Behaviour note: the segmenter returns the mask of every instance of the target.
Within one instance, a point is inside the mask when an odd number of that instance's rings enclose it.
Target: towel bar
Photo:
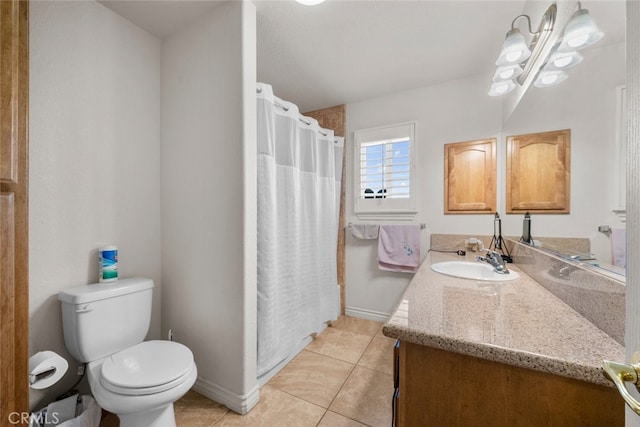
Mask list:
[[[420,223],[419,225],[421,230],[422,230],[426,228],[426,224],[424,223]],[[350,222],[347,224],[347,228],[351,228],[354,224]]]

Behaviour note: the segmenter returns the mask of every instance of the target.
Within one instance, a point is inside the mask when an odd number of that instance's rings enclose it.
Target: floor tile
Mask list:
[[[356,366],[338,395],[329,408],[332,411],[371,426],[391,426],[391,400],[393,388],[392,375],[365,368],[360,366]]]
[[[359,361],[357,365],[389,374],[393,374],[393,351],[395,340],[388,338],[382,338],[374,337]]]
[[[334,358],[304,350],[273,378],[268,382],[269,386],[325,408],[331,403],[346,380],[355,365]]]
[[[214,425],[217,427],[230,426],[263,427],[289,427],[293,426],[300,427],[316,427],[325,412],[323,408],[280,391],[266,384],[260,390],[260,401],[247,415],[239,415],[230,411],[224,415],[222,419]]]
[[[339,329],[347,330],[364,335],[373,336],[380,330],[382,323],[370,320],[340,315],[336,321],[332,322],[331,327]]]
[[[327,411],[318,425],[318,427],[367,427],[366,425],[338,414],[331,411]]]
[[[174,408],[177,427],[208,427],[212,426],[224,416],[229,410],[222,405],[194,391],[190,391],[184,396],[174,403]]]
[[[330,327],[325,329],[317,338],[306,347],[307,350],[355,364],[360,358],[364,352],[372,338],[371,336],[364,335],[347,330]]]
[[[189,392],[175,404],[177,427],[241,426],[260,427],[303,427],[307,426],[336,427],[389,426],[391,417],[390,400],[392,388],[392,367],[393,341],[381,334],[382,323],[342,316],[333,326],[324,331],[267,384],[260,389],[260,401],[249,414],[241,416],[195,392]],[[117,417],[103,420],[103,427],[117,427]],[[325,410],[328,404],[332,410]]]

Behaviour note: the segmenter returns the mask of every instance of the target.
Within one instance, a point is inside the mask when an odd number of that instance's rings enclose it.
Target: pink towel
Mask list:
[[[418,225],[380,225],[378,239],[378,265],[380,270],[400,272],[417,272],[420,261],[420,229]]]
[[[612,249],[612,264],[616,266],[622,267],[626,267],[626,229],[612,229],[611,239]]]

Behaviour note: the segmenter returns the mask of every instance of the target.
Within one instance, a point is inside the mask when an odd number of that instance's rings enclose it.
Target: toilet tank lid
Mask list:
[[[122,279],[112,282],[97,283],[79,286],[63,290],[58,293],[58,299],[63,302],[74,304],[81,304],[106,299],[137,292],[153,288],[153,280],[148,278],[134,277],[135,278]]]

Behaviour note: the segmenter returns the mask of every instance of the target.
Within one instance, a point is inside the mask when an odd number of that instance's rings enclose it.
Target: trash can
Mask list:
[[[102,410],[92,396],[88,395],[74,395],[67,398],[50,404],[41,410],[31,414],[29,427],[99,427]]]

